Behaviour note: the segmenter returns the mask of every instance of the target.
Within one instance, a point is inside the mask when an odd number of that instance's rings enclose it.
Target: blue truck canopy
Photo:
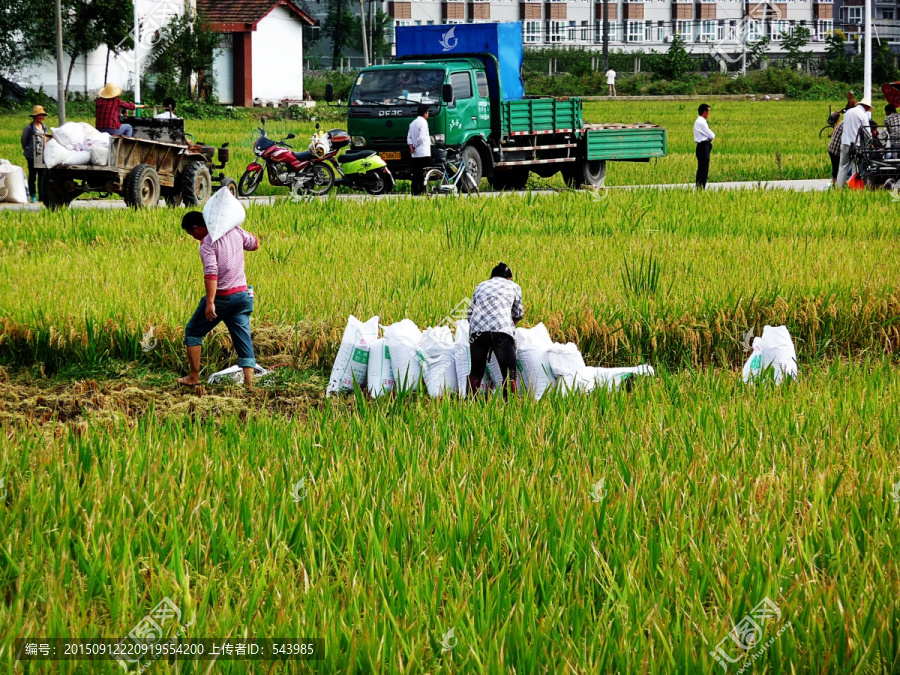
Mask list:
[[[521,100],[524,96],[524,86],[521,74],[523,59],[522,22],[497,23],[437,25],[423,26],[400,26],[396,28],[396,55],[398,59],[408,59],[412,57],[435,59],[465,56],[490,55],[494,59],[484,59],[491,93],[498,92],[501,101]]]

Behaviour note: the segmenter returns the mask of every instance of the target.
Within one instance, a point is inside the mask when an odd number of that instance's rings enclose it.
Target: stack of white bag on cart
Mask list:
[[[45,165],[49,168],[64,164],[69,165],[89,165],[106,166],[109,158],[110,134],[99,131],[87,123],[68,122],[59,127],[51,128],[52,138],[45,143],[43,156]]]
[[[367,388],[373,399],[392,392],[403,393],[412,392],[424,387],[430,397],[439,398],[453,394],[463,398],[467,396],[467,377],[470,371],[469,323],[464,320],[455,322],[455,335],[449,326],[430,327],[423,331],[409,318],[388,326],[380,326],[378,315],[364,322],[350,316],[331,374],[326,395],[353,391],[355,387]],[[631,377],[654,375],[653,368],[647,365],[622,368],[587,367],[575,343],[554,344],[543,322],[532,328],[517,328],[516,335],[518,382],[521,390],[538,400],[552,389],[560,394],[587,393],[599,387],[615,390]],[[501,370],[491,355],[481,386],[487,391],[502,384]]]

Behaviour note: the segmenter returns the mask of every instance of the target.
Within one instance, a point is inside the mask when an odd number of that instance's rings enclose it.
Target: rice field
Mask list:
[[[156,660],[147,670],[162,673],[749,673],[891,673],[900,671],[897,545],[900,535],[900,401],[897,203],[880,193],[694,192],[611,189],[604,199],[569,191],[481,199],[286,202],[249,208],[245,228],[260,236],[261,250],[247,255],[248,278],[256,292],[253,337],[261,364],[286,366],[251,391],[230,384],[178,390],[172,379],[184,373],[182,327],[203,291],[197,247],[178,227],[183,210],[0,213],[0,673],[122,673],[116,661],[16,661],[14,640],[26,637],[122,638],[167,597],[181,611],[179,633],[190,638],[322,638],[321,660],[278,662]],[[436,325],[500,260],[508,262],[524,292],[525,326],[544,321],[555,339],[577,341],[589,365],[653,364],[658,373],[627,392],[472,402],[407,398],[323,397],[330,367],[348,314]],[[713,104],[712,128],[719,108],[748,127],[722,171],[771,173],[772,123],[763,113],[793,109],[783,120],[796,165],[811,174],[821,148],[806,143],[798,125],[814,119],[812,104]],[[779,386],[743,384],[740,377],[745,331],[785,323],[796,341],[801,378]],[[636,182],[686,182],[693,171],[687,141],[671,132],[666,181],[648,178],[654,166],[617,165]],[[233,349],[220,328],[204,349],[203,376],[234,362]],[[631,120],[664,113],[663,103],[641,104]],[[627,107],[618,102],[590,105],[597,115]],[[152,326],[156,346],[145,352],[141,341]]]

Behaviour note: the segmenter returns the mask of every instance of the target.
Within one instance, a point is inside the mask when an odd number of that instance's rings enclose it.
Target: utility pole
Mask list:
[[[370,38],[370,42],[369,46],[370,50],[370,61],[373,66],[375,63],[375,45],[374,47],[375,37],[374,29],[375,25],[375,9],[374,0],[369,0],[369,15],[370,29],[369,34]]]
[[[134,75],[135,79],[134,86],[134,101],[137,106],[141,105],[140,68],[140,31],[138,7],[138,3],[134,2],[133,32],[134,54]],[[136,116],[140,116],[140,111],[139,109],[134,111]]]
[[[66,118],[66,97],[64,79],[63,53],[62,17],[61,4],[61,0],[55,0],[56,38],[57,81],[58,119],[60,127],[65,124]]]
[[[872,90],[872,0],[865,0],[865,34],[864,57],[864,89],[863,94],[864,98],[871,100]]]
[[[602,25],[603,29],[602,42],[603,68],[604,73],[609,70],[608,55],[608,44],[609,40],[608,36],[609,28],[608,5],[610,0],[603,0],[603,18]]]
[[[364,60],[364,67],[369,67],[369,53],[367,39],[366,14],[364,4],[364,0],[359,0],[360,6],[360,23],[362,35],[362,49]]]

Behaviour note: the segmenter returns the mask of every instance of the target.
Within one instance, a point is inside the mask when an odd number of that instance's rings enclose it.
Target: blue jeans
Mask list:
[[[103,133],[107,133],[113,136],[122,136],[133,137],[133,127],[129,124],[121,124],[118,129],[110,129],[108,128],[98,129],[98,131]]]
[[[201,298],[200,303],[186,326],[184,342],[185,346],[201,346],[204,337],[214,329],[220,322],[224,322],[229,331],[238,359],[238,365],[243,368],[256,366],[256,361],[250,331],[250,317],[255,303],[246,291],[229,295],[215,297],[216,317],[212,322],[206,318],[206,297]]]

